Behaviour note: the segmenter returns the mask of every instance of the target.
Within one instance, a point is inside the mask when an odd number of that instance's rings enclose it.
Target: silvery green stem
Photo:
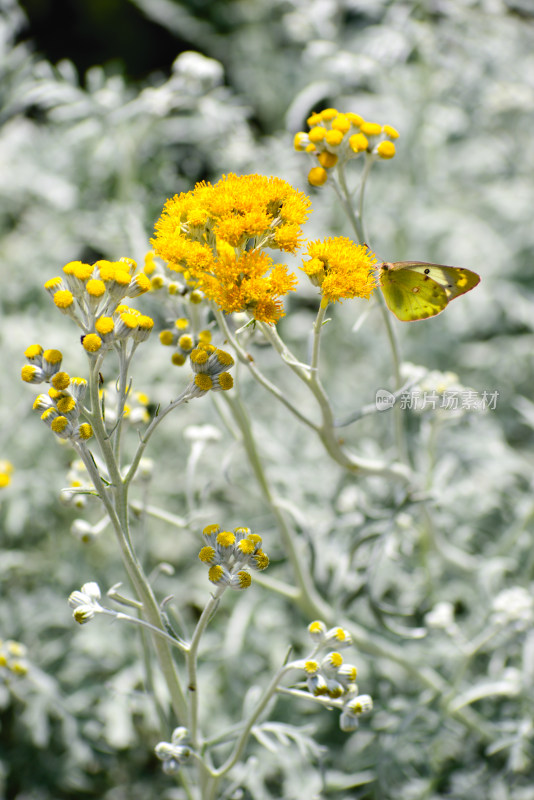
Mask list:
[[[255,379],[282,403],[303,423],[314,430],[316,430],[314,423],[297,408],[275,384],[268,380],[258,368],[255,363],[241,346],[237,338],[230,330],[223,313],[213,303],[212,307],[220,327],[228,340],[232,345],[240,361],[245,364]]]
[[[148,623],[160,631],[166,633],[156,599],[133,549],[129,528],[128,503],[128,484],[122,480],[119,467],[103,422],[98,395],[98,376],[101,359],[96,359],[90,373],[89,390],[91,401],[91,420],[95,437],[100,447],[111,482],[109,488],[104,485],[89,451],[85,445],[79,444],[77,448],[91,477],[95,487],[106,509],[116,535],[126,572],[143,606],[143,612]],[[178,721],[183,723],[187,716],[187,706],[169,645],[161,636],[152,635],[159,663],[170,693],[172,705]]]
[[[338,195],[350,221],[359,244],[365,244],[366,240],[363,219],[364,198],[367,179],[373,162],[372,158],[367,154],[360,184],[358,207],[358,213],[354,210],[346,180],[343,165],[339,165],[337,169],[340,189]],[[402,381],[400,369],[401,359],[400,349],[394,326],[391,319],[391,315],[386,306],[382,293],[378,290],[377,297],[389,342],[393,365],[394,373],[395,390],[398,391],[402,385]],[[402,409],[396,403],[393,408],[396,441],[399,458],[403,464],[408,464],[408,452],[406,442],[405,431],[402,416]]]
[[[225,398],[242,435],[242,442],[249,461],[265,501],[268,505],[276,521],[282,540],[283,545],[291,565],[295,583],[298,589],[298,595],[295,600],[304,613],[313,615],[328,614],[330,609],[318,595],[305,565],[305,559],[297,550],[296,541],[274,496],[260,458],[248,416],[243,405],[238,397],[225,392]]]
[[[313,394],[320,408],[322,419],[321,425],[316,428],[317,433],[329,455],[339,464],[351,472],[370,475],[379,475],[407,482],[411,480],[411,473],[405,464],[389,464],[362,458],[346,450],[340,442],[336,428],[333,412],[329,399],[320,381],[317,370],[309,371],[301,366],[279,335],[275,327],[264,323],[258,323],[263,331],[266,337],[290,368],[306,383]]]
[[[246,721],[243,729],[234,747],[233,751],[222,766],[215,772],[215,776],[218,778],[226,774],[237,762],[242,755],[248,741],[253,726],[261,715],[271,699],[276,693],[279,684],[285,673],[292,669],[291,665],[285,665],[278,670],[265,690],[260,700]]]
[[[198,621],[192,638],[186,654],[186,658],[188,674],[189,708],[189,722],[188,726],[191,743],[195,750],[199,750],[203,743],[199,740],[198,727],[198,697],[199,693],[197,679],[197,668],[198,650],[201,638],[209,622],[226,587],[222,586],[216,588],[206,604]]]

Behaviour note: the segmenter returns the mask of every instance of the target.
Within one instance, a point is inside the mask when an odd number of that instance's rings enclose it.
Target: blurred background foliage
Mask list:
[[[86,544],[68,533],[75,518],[99,519],[95,503],[82,510],[58,502],[72,457],[30,413],[34,394],[18,380],[23,349],[34,341],[63,350],[68,371],[84,370],[76,329],[54,310],[41,285],[68,261],[132,256],[142,263],[154,222],[166,197],[227,172],[276,174],[312,195],[314,213],[305,231],[308,238],[351,233],[333,193],[306,187],[307,159],[292,150],[292,138],[311,111],[333,105],[399,129],[397,158],[374,168],[366,201],[368,242],[383,260],[421,259],[465,266],[482,274],[482,285],[432,321],[398,326],[405,360],[433,369],[454,371],[468,388],[500,392],[496,411],[451,417],[410,414],[411,453],[434,499],[433,525],[424,527],[416,504],[379,480],[353,481],[331,467],[318,445],[242,375],[244,391],[277,492],[291,500],[296,527],[311,547],[315,577],[322,593],[379,639],[401,648],[420,666],[433,665],[450,682],[456,705],[474,702],[488,734],[468,730],[444,711],[444,698],[432,696],[393,662],[358,653],[362,690],[373,694],[376,711],[353,736],[341,735],[334,714],[284,702],[278,713],[314,726],[321,751],[302,734],[299,746],[322,770],[311,771],[281,750],[253,754],[239,778],[246,798],[333,797],[480,800],[531,800],[533,767],[532,488],[534,297],[534,143],[534,10],[530,0],[202,0],[87,0],[3,0],[0,6],[0,152],[1,456],[15,465],[11,484],[1,491],[0,636],[25,644],[31,669],[26,676],[0,675],[0,795],[9,800],[181,798],[151,753],[161,731],[142,690],[141,648],[134,633],[99,622],[74,630],[65,597],[87,579],[107,587],[124,578],[108,533]],[[265,534],[275,573],[286,569],[273,524],[251,482],[240,450],[226,430],[203,451],[192,496],[183,477],[196,433],[186,426],[217,423],[217,410],[207,401],[189,405],[149,452],[158,464],[149,499],[185,519],[179,532],[159,520],[137,526],[149,567],[168,561],[177,572],[157,578],[160,595],[175,594],[185,620],[195,620],[208,594],[205,574],[197,565],[198,531],[208,522],[249,525]],[[217,726],[238,719],[246,688],[278,665],[306,622],[259,586],[222,608],[212,633],[203,679],[211,711],[224,698]],[[325,345],[325,378],[340,417],[374,400],[376,387],[391,387],[387,343],[375,310],[356,334],[351,330],[364,305],[347,302],[333,310]],[[186,380],[153,337],[134,371],[135,384],[157,404],[177,395]],[[315,304],[314,289],[303,284],[279,328],[303,355]],[[374,457],[392,446],[389,417],[368,417],[343,433],[363,453]],[[441,601],[453,608],[456,628],[430,627],[425,639],[413,636]],[[268,373],[279,374],[275,357],[259,344],[253,351]],[[144,305],[163,328],[166,320],[160,304],[148,297]],[[508,617],[491,606],[508,589]],[[306,455],[297,469],[293,453]]]

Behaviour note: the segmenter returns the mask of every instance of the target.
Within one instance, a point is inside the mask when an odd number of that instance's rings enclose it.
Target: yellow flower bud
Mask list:
[[[324,185],[327,179],[327,174],[326,170],[322,167],[313,167],[308,174],[308,182],[313,186],[318,187]]]

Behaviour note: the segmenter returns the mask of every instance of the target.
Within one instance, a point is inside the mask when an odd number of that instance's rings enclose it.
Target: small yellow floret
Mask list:
[[[66,309],[70,307],[73,303],[74,299],[72,293],[68,290],[60,290],[55,293],[53,298],[56,306],[61,309]]]
[[[337,130],[342,132],[343,134],[349,131],[351,127],[351,122],[345,114],[338,114],[332,121],[331,125],[333,130]]]
[[[188,328],[189,326],[189,322],[187,318],[177,318],[175,322],[175,327],[179,329],[180,330],[184,330]]]
[[[98,272],[100,276],[100,279],[106,282],[113,280],[117,269],[116,264],[107,260],[101,260],[95,263],[98,268]]]
[[[391,139],[395,139],[399,138],[399,132],[392,126],[386,124],[386,125],[383,126],[383,132]]]
[[[308,182],[313,186],[318,187],[324,185],[327,179],[327,174],[326,170],[322,167],[313,167],[308,174]]]
[[[57,407],[58,411],[62,414],[66,414],[74,410],[76,406],[76,401],[72,396],[68,395],[60,398],[57,402]]]
[[[269,558],[265,552],[260,550],[254,555],[254,561],[257,569],[261,571],[265,570],[270,564]]]
[[[202,373],[196,375],[194,379],[195,385],[202,391],[209,391],[213,386],[213,382],[210,376]]]
[[[87,440],[93,436],[93,430],[90,424],[86,423],[82,423],[79,427],[78,432],[81,440]]]
[[[212,563],[215,557],[215,549],[211,546],[206,546],[202,547],[200,551],[198,556],[201,561],[208,564]]]
[[[43,354],[43,350],[42,345],[36,344],[28,347],[24,352],[25,357],[29,359],[34,359],[39,356]]]
[[[83,337],[82,343],[85,350],[90,353],[95,353],[101,348],[102,344],[102,339],[96,334],[88,334]]]
[[[148,277],[144,274],[140,273],[133,278],[131,283],[130,290],[135,291],[140,294],[149,291],[151,283]]]
[[[347,111],[346,116],[354,127],[358,127],[359,128],[364,121],[364,118],[359,115],[352,112],[348,112]]]
[[[56,433],[61,433],[67,428],[68,424],[68,419],[64,416],[58,416],[52,420],[51,425],[51,429]]]
[[[304,665],[304,670],[305,670],[307,674],[312,675],[318,672],[319,666],[318,662],[314,660],[307,660]]]
[[[60,350],[54,349],[48,349],[43,352],[43,360],[44,360],[51,364],[56,364],[60,363],[62,359],[62,354]]]
[[[209,353],[205,349],[201,349],[197,348],[192,351],[190,355],[190,358],[193,363],[202,365],[206,363],[209,357]]]
[[[146,315],[141,315],[137,317],[137,324],[140,330],[147,331],[151,331],[154,325],[154,322],[152,318]]]
[[[163,287],[164,283],[164,281],[163,277],[159,275],[156,275],[151,278],[151,289],[154,290],[159,290]]]
[[[218,533],[216,541],[220,547],[227,548],[233,546],[235,543],[236,538],[234,533],[230,531],[223,531]]]
[[[250,555],[254,553],[255,545],[250,539],[246,538],[240,541],[237,546],[240,552],[246,555]]]
[[[160,343],[165,346],[170,346],[173,344],[174,338],[173,332],[169,330],[162,330],[159,335]]]
[[[156,266],[153,260],[151,261],[146,261],[143,272],[148,276],[152,275],[155,271],[156,270]]]
[[[120,314],[120,318],[124,325],[131,330],[135,329],[138,324],[138,315],[136,314],[130,309],[128,312],[123,312]]]
[[[62,285],[62,281],[61,277],[55,277],[48,280],[44,285],[45,290],[50,291],[54,291],[58,289]]]
[[[61,391],[66,389],[70,383],[70,376],[65,371],[60,371],[55,374],[51,379],[51,383],[54,388]]]
[[[105,283],[101,280],[97,279],[90,279],[86,285],[86,289],[89,295],[96,298],[101,297],[105,293],[106,289]]]
[[[308,136],[310,143],[318,143],[322,141],[325,137],[327,133],[326,129],[322,126],[316,126],[310,130]]]
[[[358,153],[367,150],[369,143],[367,138],[362,132],[357,134],[353,134],[349,139],[349,145],[353,152]]]
[[[208,577],[210,581],[214,583],[218,583],[224,575],[224,571],[221,565],[215,565],[210,568],[208,573]]]
[[[189,334],[184,334],[179,338],[178,343],[179,346],[182,350],[187,351],[192,350],[194,344],[193,339]]]
[[[313,153],[316,152],[317,148],[316,147],[313,143],[311,143],[306,146],[305,151],[309,153]]]
[[[230,353],[220,349],[216,349],[216,356],[219,363],[224,366],[231,366],[234,364],[234,360]]]
[[[218,382],[219,386],[223,391],[227,391],[233,388],[234,383],[233,378],[231,374],[227,372],[221,372],[218,377]]]
[[[79,262],[70,262],[74,265],[72,270],[72,274],[78,279],[83,282],[87,281],[91,276],[94,270],[93,266],[85,263]]]
[[[185,364],[186,358],[187,357],[180,353],[174,353],[171,358],[171,361],[173,365],[178,366],[182,366]]]
[[[345,630],[341,627],[338,627],[334,630],[333,635],[336,640],[340,642],[345,642],[347,639],[347,634]]]
[[[34,377],[37,371],[37,367],[30,365],[24,365],[21,370],[21,377],[23,381],[31,383],[34,381]]]
[[[210,536],[214,534],[218,534],[220,530],[220,526],[217,524],[210,524],[203,529],[202,533],[206,536]]]
[[[326,627],[323,621],[317,620],[310,623],[308,627],[308,630],[312,635],[317,634],[326,633]]]
[[[320,124],[322,120],[320,114],[318,113],[313,113],[306,121],[308,125],[310,128]]]
[[[386,159],[390,159],[394,157],[396,152],[395,145],[393,142],[387,140],[379,143],[377,147],[377,153],[381,158]]]
[[[337,652],[331,652],[328,657],[329,660],[333,667],[340,667],[343,663],[343,658],[341,654]]]
[[[202,292],[197,290],[194,290],[190,293],[189,298],[190,302],[194,304],[199,304],[202,302],[203,298],[204,297]]]
[[[334,119],[339,113],[337,109],[333,108],[328,108],[320,112],[320,116],[323,121],[330,121]]]
[[[361,124],[360,129],[362,133],[368,136],[379,135],[382,131],[382,127],[379,123],[367,122],[365,121]]]
[[[121,286],[125,287],[130,285],[131,281],[131,277],[129,273],[124,269],[117,268],[113,280]]]
[[[245,589],[250,587],[252,581],[250,573],[244,570],[240,570],[237,574],[239,581],[239,588]]]
[[[308,137],[306,133],[302,132],[298,132],[294,138],[294,149],[298,151],[304,151],[305,147],[305,143],[308,141]]]
[[[344,138],[344,134],[339,130],[331,130],[326,133],[325,140],[328,146],[336,147],[340,145]]]
[[[318,155],[318,161],[322,167],[326,169],[334,167],[338,161],[338,156],[335,154],[328,151],[324,151]]]
[[[127,257],[121,257],[119,263],[123,264],[130,272],[131,273],[135,272],[137,265],[136,261],[134,259]]]
[[[113,332],[114,328],[114,322],[111,317],[101,316],[96,320],[95,325],[95,329],[100,336],[105,336]]]

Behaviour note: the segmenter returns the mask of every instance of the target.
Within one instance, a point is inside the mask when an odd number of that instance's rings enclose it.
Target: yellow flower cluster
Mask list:
[[[303,261],[303,270],[308,276],[312,284],[320,288],[323,306],[347,298],[359,297],[369,299],[376,285],[376,281],[373,268],[376,262],[376,258],[366,245],[357,245],[346,237],[335,237],[308,243],[306,254],[310,257],[308,261]]]
[[[256,320],[274,323],[283,315],[282,296],[295,289],[296,279],[284,265],[274,263],[263,249],[270,248],[292,253],[298,248],[301,238],[301,227],[309,213],[310,199],[279,178],[256,175],[237,176],[230,173],[214,185],[205,182],[197,184],[193,190],[168,200],[156,225],[156,235],[152,241],[156,254],[167,262],[169,269],[182,273],[188,285],[201,291],[227,313],[248,311]]]
[[[79,377],[72,377],[66,372],[61,370],[62,355],[59,350],[44,350],[39,344],[28,346],[24,354],[28,363],[22,367],[21,374],[22,380],[29,383],[40,383],[44,382],[52,384],[47,394],[38,395],[33,405],[34,410],[40,412],[42,421],[49,425],[52,431],[60,438],[84,442],[94,434],[91,425],[78,421],[83,411],[83,402],[87,388],[87,381]]]
[[[13,471],[13,466],[10,461],[0,459],[0,489],[5,488],[10,484]]]
[[[351,112],[342,113],[333,108],[328,108],[318,113],[314,113],[308,118],[307,123],[310,129],[308,132],[298,132],[294,139],[294,146],[297,151],[305,151],[316,157],[319,165],[312,168],[308,175],[308,182],[314,186],[321,186],[326,182],[329,170],[336,166],[365,153],[368,157],[390,159],[395,155],[395,141],[399,135],[398,131],[391,126],[367,121],[359,115]]]
[[[189,398],[202,396],[209,391],[229,391],[233,386],[233,376],[227,371],[234,365],[234,360],[231,354],[210,344],[201,344],[190,353],[190,362],[194,375],[188,393]]]
[[[206,345],[211,343],[211,332],[207,329],[199,331],[196,335],[189,331],[190,323],[188,319],[183,316],[175,320],[174,329],[166,329],[160,332],[159,337],[162,345],[175,348],[175,352],[172,354],[171,361],[175,366],[181,366],[186,363],[187,358],[195,348],[201,345]]]
[[[110,383],[104,388],[99,390],[99,396],[103,402],[106,423],[111,427],[118,421],[119,414],[126,423],[134,426],[148,423],[151,417],[149,409],[150,401],[148,395],[143,392],[137,391],[129,391],[127,395],[127,400],[121,412],[119,408],[119,398],[116,381]]]
[[[170,278],[165,271],[155,260],[155,254],[150,250],[145,256],[144,274],[149,277],[151,291],[162,291],[166,293],[171,297],[176,297],[183,303],[191,303],[193,306],[201,304],[204,298],[204,294],[187,283],[185,279],[178,280],[176,271],[172,272]]]
[[[243,527],[236,528],[232,531],[223,531],[217,523],[206,527],[203,531],[203,536],[206,544],[202,547],[199,553],[199,559],[209,567],[208,577],[211,582],[217,585],[239,590],[248,588],[251,584],[251,576],[248,570],[253,569],[259,571],[266,569],[270,563],[267,555],[262,549],[262,539],[260,535],[252,533],[249,528]]]
[[[115,262],[101,260],[92,265],[86,264],[79,261],[69,262],[63,269],[63,275],[51,279],[45,283],[45,288],[52,296],[55,304],[62,312],[73,318],[86,334],[81,342],[88,353],[100,352],[103,344],[108,346],[117,341],[123,341],[130,337],[136,342],[142,341],[147,338],[153,326],[153,320],[121,302],[126,298],[133,298],[148,291],[151,287],[149,278],[143,273],[135,274],[136,264],[132,259],[124,258]]]
[[[4,640],[0,639],[0,678],[6,683],[9,679],[7,672],[17,676],[22,677],[28,673],[29,665],[25,658],[27,651],[25,645],[15,640]]]

